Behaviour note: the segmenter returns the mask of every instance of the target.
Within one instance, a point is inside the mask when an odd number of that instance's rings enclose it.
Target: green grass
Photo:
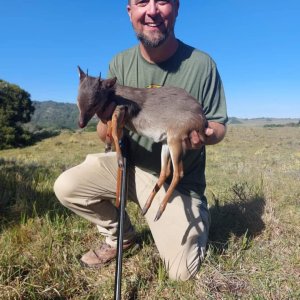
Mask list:
[[[272,128],[237,126],[231,125],[224,141],[218,145],[207,147],[207,193],[212,220],[207,256],[196,278],[187,282],[175,282],[168,279],[149,230],[138,208],[132,203],[128,203],[128,211],[143,243],[143,248],[136,255],[126,258],[123,263],[122,295],[124,299],[300,299],[300,128],[284,127]],[[95,227],[62,207],[55,198],[52,187],[57,176],[64,170],[82,161],[87,154],[102,151],[103,145],[98,142],[95,132],[64,132],[58,136],[46,139],[30,147],[0,151],[0,299],[113,299],[115,263],[100,270],[81,269],[78,259],[83,252],[101,241]]]

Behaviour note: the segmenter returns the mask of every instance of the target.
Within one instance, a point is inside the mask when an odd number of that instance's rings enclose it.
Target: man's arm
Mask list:
[[[209,121],[208,123],[208,127],[206,130],[206,138],[205,145],[213,145],[218,143],[224,139],[226,132],[226,126],[223,124],[215,122]],[[101,141],[105,142],[106,141],[107,129],[107,124],[102,122],[101,120],[100,120],[97,126],[97,132],[99,137]],[[201,147],[203,143],[202,143],[198,134],[196,131],[192,131],[194,132],[191,132],[190,137],[191,148],[199,148]]]

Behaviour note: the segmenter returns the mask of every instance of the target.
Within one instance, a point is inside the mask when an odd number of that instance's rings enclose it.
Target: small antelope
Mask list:
[[[147,212],[156,194],[164,183],[171,173],[171,162],[173,167],[173,177],[170,185],[156,215],[155,222],[160,218],[169,200],[179,181],[183,176],[183,166],[182,157],[184,152],[187,148],[190,133],[195,130],[199,133],[200,139],[203,143],[205,139],[205,129],[207,126],[207,122],[201,106],[198,101],[182,89],[173,87],[147,88],[135,88],[123,86],[116,83],[116,78],[108,79],[101,79],[101,76],[97,77],[93,77],[85,74],[78,65],[80,81],[78,95],[78,107],[80,112],[79,123],[80,128],[84,128],[92,117],[96,114],[101,120],[108,120],[108,129],[109,133],[106,143],[106,150],[110,150],[110,136],[112,136],[116,150],[119,168],[122,168],[122,155],[119,145],[119,141],[122,135],[122,129],[125,127],[130,130],[139,134],[151,138],[156,142],[162,142],[161,161],[161,169],[159,178],[154,188],[148,198],[142,211],[143,215]]]

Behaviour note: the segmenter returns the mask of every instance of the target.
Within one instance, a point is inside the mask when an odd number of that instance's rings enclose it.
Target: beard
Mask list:
[[[145,46],[147,47],[156,48],[163,44],[167,39],[169,36],[170,32],[166,31],[165,32],[161,32],[157,33],[147,34],[140,32],[136,32],[136,36],[139,41]]]

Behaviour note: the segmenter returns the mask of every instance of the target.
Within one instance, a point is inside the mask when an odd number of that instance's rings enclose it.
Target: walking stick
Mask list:
[[[117,194],[117,196],[119,192],[120,198],[119,209],[118,232],[117,249],[116,266],[115,277],[115,281],[114,300],[121,300],[121,286],[122,268],[123,246],[124,224],[125,212],[125,208],[127,197],[127,173],[128,155],[127,146],[128,148],[127,142],[125,137],[123,137],[120,143],[120,147],[122,152],[123,158],[123,168],[121,171],[121,181],[120,190]],[[120,187],[118,185],[117,189]]]

